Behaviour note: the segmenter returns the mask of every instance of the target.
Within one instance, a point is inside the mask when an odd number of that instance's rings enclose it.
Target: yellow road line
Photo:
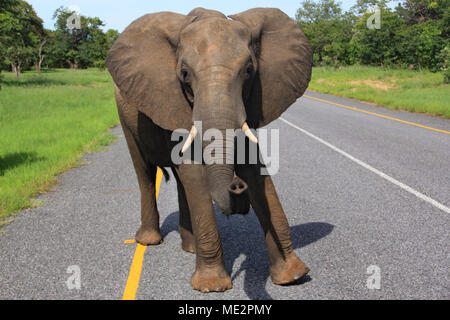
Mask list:
[[[163,174],[162,170],[159,168],[158,167],[156,178],[156,198],[158,198],[160,186]]]
[[[132,264],[130,270],[126,286],[123,295],[122,300],[135,300],[135,298],[140,278],[140,277],[144,255],[147,247],[142,245],[138,243],[136,249]]]
[[[142,267],[144,255],[147,247],[138,243],[135,252],[133,260],[131,266],[126,286],[123,295],[122,300],[135,300],[136,294],[138,288]],[[161,182],[162,178],[162,171],[159,167],[157,171],[156,182],[156,199],[158,196]],[[135,240],[127,240],[123,243],[135,243]]]
[[[430,130],[443,133],[450,134],[450,132],[448,131],[443,130],[430,127],[415,123],[395,118],[380,114],[367,111],[356,107],[352,107],[336,103],[318,98],[306,95],[303,95],[304,97],[312,99],[331,104],[341,107],[373,115],[381,117],[400,122],[412,125]]]

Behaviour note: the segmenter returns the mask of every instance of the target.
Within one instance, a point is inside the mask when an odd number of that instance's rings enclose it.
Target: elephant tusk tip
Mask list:
[[[183,147],[181,151],[182,154],[184,154],[191,145],[194,140],[196,135],[197,135],[197,130],[195,126],[192,126],[192,127],[186,142]]]
[[[256,144],[258,144],[258,140],[257,138],[253,133],[246,122],[243,123],[242,129],[245,134],[250,140]]]
[[[258,140],[255,136],[252,140],[252,138],[249,139],[256,144],[258,144]]]

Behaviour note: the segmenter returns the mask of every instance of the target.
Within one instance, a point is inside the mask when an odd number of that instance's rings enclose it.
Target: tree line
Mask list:
[[[102,28],[105,24],[97,17],[88,17],[80,15],[77,18],[81,28],[71,28],[67,20],[75,14],[62,6],[54,11],[55,30],[49,30],[44,28],[42,19],[38,16],[32,6],[24,0],[1,0],[0,5],[0,70],[14,71],[19,78],[22,71],[34,67],[40,74],[41,67],[56,68],[79,68],[96,67],[103,69],[106,56],[109,49],[119,35],[118,31],[110,29],[105,32]]]
[[[314,64],[335,66],[356,64],[401,67],[413,69],[428,69],[432,71],[448,70],[450,54],[449,38],[450,34],[450,0],[403,0],[393,9],[388,7],[389,0],[359,0],[349,11],[344,12],[340,4],[334,0],[304,0],[297,12],[296,21],[312,44],[314,51]],[[379,18],[379,26],[367,24],[369,19],[374,19],[377,14]]]
[[[360,0],[349,10],[344,12],[340,3],[335,0],[302,0],[295,19],[311,43],[314,51],[314,65],[325,65],[336,66],[357,64],[400,67],[420,70],[445,71],[448,81],[450,70],[450,0],[402,0],[394,10],[388,7],[389,0]],[[67,21],[74,13],[63,7],[56,9],[53,18],[55,22],[55,30],[48,30],[44,28],[42,19],[38,16],[31,5],[23,0],[0,0],[0,70],[14,71],[19,78],[21,71],[35,67],[39,74],[41,66],[52,68],[81,68],[94,67],[103,68],[107,52],[119,35],[118,31],[111,29],[103,32],[104,22],[97,17],[79,16],[80,28],[70,28]],[[379,14],[379,25],[373,28],[369,27],[367,21]],[[378,7],[374,12],[373,5]]]

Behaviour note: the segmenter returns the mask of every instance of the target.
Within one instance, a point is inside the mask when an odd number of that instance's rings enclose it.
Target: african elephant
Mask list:
[[[299,27],[285,14],[278,9],[258,8],[227,17],[220,12],[198,8],[186,15],[164,12],[145,15],[132,23],[120,36],[108,53],[106,65],[115,83],[115,93],[119,116],[138,179],[141,193],[141,225],[136,235],[137,242],[146,245],[156,245],[162,242],[155,193],[155,178],[158,168],[170,167],[177,181],[179,208],[179,227],[182,249],[196,254],[196,269],[191,279],[192,288],[204,292],[221,292],[232,288],[232,282],[225,268],[221,242],[214,214],[213,201],[224,214],[247,213],[251,203],[265,234],[272,281],[276,284],[288,284],[301,278],[310,271],[293,251],[289,226],[270,176],[261,174],[260,164],[233,164],[233,153],[225,152],[223,163],[207,164],[203,162],[174,164],[170,155],[175,144],[170,137],[174,131],[181,128],[190,133],[182,151],[188,150],[196,135],[195,122],[200,120],[204,130],[213,128],[222,132],[224,137],[219,144],[234,143],[234,138],[225,129],[243,129],[248,137],[246,144],[258,142],[252,130],[266,125],[276,119],[305,92],[311,76],[312,49]]]

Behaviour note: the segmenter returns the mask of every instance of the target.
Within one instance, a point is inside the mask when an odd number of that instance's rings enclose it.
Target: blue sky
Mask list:
[[[105,29],[113,28],[121,31],[134,20],[147,13],[163,11],[169,11],[186,14],[192,9],[196,7],[203,7],[220,11],[227,15],[241,12],[254,7],[275,7],[279,8],[293,18],[302,0],[224,0],[220,1],[192,0],[85,0],[26,0],[33,6],[37,13],[44,21],[45,28],[54,29],[54,23],[52,16],[55,10],[61,6],[67,7],[74,5],[81,9],[81,14],[88,16],[96,16],[106,23]],[[356,3],[356,0],[341,0],[342,6],[347,11],[352,5]]]

